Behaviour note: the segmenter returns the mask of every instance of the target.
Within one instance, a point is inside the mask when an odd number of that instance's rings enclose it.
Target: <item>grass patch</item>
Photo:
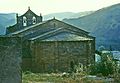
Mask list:
[[[22,78],[22,80],[23,78],[22,83],[106,83],[102,80],[91,80],[87,78],[86,78],[82,75],[77,74],[79,75],[70,75],[62,76],[62,74],[55,74],[53,73],[49,74],[45,74],[35,73],[37,74],[33,73],[23,73]]]

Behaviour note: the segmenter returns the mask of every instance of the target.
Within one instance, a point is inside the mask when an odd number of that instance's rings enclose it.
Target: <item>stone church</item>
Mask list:
[[[87,66],[88,65],[92,63],[94,63],[95,55],[94,57],[95,51],[95,38],[89,35],[89,32],[83,30],[79,28],[64,22],[56,19],[54,16],[54,18],[49,20],[43,21],[43,18],[41,14],[39,16],[34,13],[29,7],[27,11],[27,12],[20,16],[19,17],[17,13],[16,16],[17,23],[15,25],[8,27],[7,26],[6,36],[11,37],[18,37],[22,38],[22,67],[23,71],[28,70],[32,71],[33,72],[55,72],[57,71],[64,72],[69,70],[71,62],[75,62],[73,63],[76,64],[80,63]]]

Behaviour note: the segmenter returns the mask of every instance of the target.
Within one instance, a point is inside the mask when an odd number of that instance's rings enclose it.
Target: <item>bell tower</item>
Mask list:
[[[40,15],[41,16],[36,15],[30,8],[29,6],[27,12],[20,16],[17,15],[19,14],[16,14],[17,24],[19,27],[19,28],[23,29],[22,28],[29,26],[34,25],[38,23],[42,22],[42,18],[43,19],[41,12]]]
[[[16,16],[16,24],[12,26],[9,26],[6,31],[6,35],[7,34],[20,30],[29,26],[30,26],[34,25],[43,21],[43,18],[41,12],[40,15],[35,14],[30,8],[29,6],[28,9],[23,15],[19,16],[18,15],[17,13]]]

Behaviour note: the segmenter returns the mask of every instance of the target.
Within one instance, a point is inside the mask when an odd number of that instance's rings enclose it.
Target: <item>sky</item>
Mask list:
[[[43,13],[42,14],[44,15],[52,13],[63,12],[77,12],[75,13],[79,12],[88,11],[101,9],[101,8],[109,6],[115,4],[120,3],[120,0],[0,0],[0,13],[17,13],[21,14],[25,13],[28,9],[28,6],[30,6],[30,9],[37,14]]]

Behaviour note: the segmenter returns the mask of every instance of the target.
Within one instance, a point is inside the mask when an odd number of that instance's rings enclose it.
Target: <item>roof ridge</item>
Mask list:
[[[30,11],[31,12],[35,15],[38,16],[37,14],[33,12],[29,7],[28,9],[24,14],[19,16],[19,17],[23,16],[28,12]]]
[[[80,28],[82,27],[78,27],[76,26],[63,21],[61,21],[57,19],[56,20],[63,23],[64,23],[77,29],[86,33],[90,33],[87,31]]]

